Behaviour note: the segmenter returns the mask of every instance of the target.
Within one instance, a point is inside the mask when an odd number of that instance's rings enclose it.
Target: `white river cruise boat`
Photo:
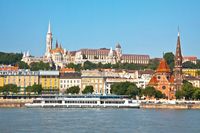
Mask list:
[[[127,98],[123,96],[109,95],[104,96],[102,95],[64,95],[60,96],[47,96],[39,98],[34,99],[32,103],[26,103],[25,106],[28,107],[44,107],[51,108],[49,107],[62,108],[139,108],[140,106],[139,101]]]

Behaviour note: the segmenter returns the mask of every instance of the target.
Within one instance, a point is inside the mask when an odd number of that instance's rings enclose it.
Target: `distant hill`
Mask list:
[[[14,65],[18,62],[21,61],[23,54],[21,53],[8,53],[0,52],[0,64],[4,64],[9,65],[9,64]]]

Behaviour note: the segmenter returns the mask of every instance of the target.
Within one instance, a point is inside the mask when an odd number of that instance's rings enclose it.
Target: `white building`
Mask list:
[[[80,89],[81,87],[81,74],[76,72],[72,73],[61,73],[60,76],[60,92],[64,92],[69,88],[75,86],[79,86]]]

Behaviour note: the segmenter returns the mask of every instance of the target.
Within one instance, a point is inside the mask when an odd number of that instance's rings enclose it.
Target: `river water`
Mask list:
[[[39,108],[0,108],[0,133],[200,133],[200,110],[168,110],[160,109],[162,110],[148,109],[79,109]]]

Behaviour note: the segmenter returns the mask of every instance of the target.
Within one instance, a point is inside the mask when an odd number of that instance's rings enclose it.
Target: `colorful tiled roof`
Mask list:
[[[53,53],[60,53],[64,54],[64,50],[61,48],[57,47],[57,48],[51,50],[50,52]]]
[[[197,60],[197,57],[195,56],[184,56],[183,59],[186,60]]]
[[[155,75],[154,75],[149,82],[149,85],[155,85],[158,81]]]
[[[160,62],[158,67],[156,71],[157,72],[164,73],[162,72],[169,73],[170,71],[169,67],[166,61],[164,60],[166,59],[162,59]]]

